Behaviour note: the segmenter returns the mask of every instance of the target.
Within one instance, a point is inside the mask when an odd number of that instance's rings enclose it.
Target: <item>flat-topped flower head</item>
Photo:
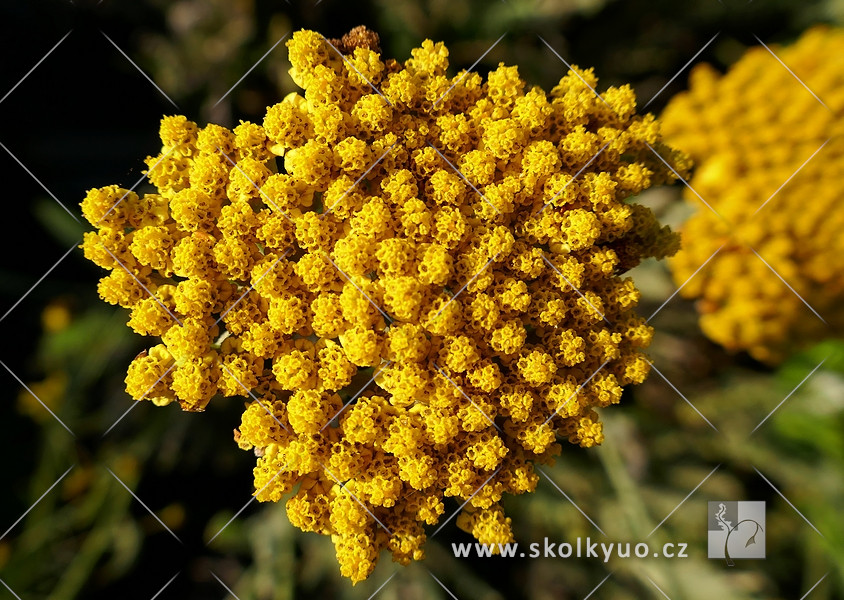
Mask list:
[[[618,403],[623,386],[644,380],[651,329],[634,312],[639,292],[621,274],[647,257],[672,255],[678,239],[645,208],[629,203],[630,196],[675,177],[648,148],[649,143],[684,173],[685,159],[660,142],[658,124],[651,116],[636,116],[633,92],[628,87],[605,89],[603,101],[592,92],[598,81],[591,71],[570,71],[550,93],[526,85],[516,67],[501,65],[486,78],[463,71],[450,74],[446,45],[426,40],[404,64],[381,56],[375,34],[359,28],[341,40],[327,40],[314,31],[297,31],[288,42],[293,78],[304,90],[268,108],[262,124],[242,122],[233,132],[216,125],[200,127],[179,116],[162,120],[162,153],[146,160],[157,194],[141,198],[114,186],[89,192],[83,212],[99,230],[85,237],[85,256],[111,272],[99,287],[105,300],[132,309],[131,327],[162,341],[131,364],[126,385],[132,397],[177,402],[186,410],[203,410],[215,395],[249,397],[236,443],[256,451],[255,485],[259,501],[285,501],[293,525],[332,537],[343,576],[359,582],[371,573],[382,549],[402,564],[424,557],[425,529],[465,502],[458,525],[485,543],[511,542],[511,526],[499,503],[504,494],[532,492],[538,481],[532,465],[552,461],[564,440],[589,448],[604,436],[595,408]]]
[[[683,226],[683,250],[671,262],[672,273],[684,296],[697,299],[701,328],[708,337],[732,351],[746,351],[760,361],[776,363],[801,345],[844,332],[844,313],[839,309],[844,297],[844,238],[841,234],[844,212],[840,208],[840,174],[844,165],[844,64],[833,58],[844,52],[844,30],[818,27],[809,31],[790,47],[772,49],[788,68],[762,47],[750,49],[723,77],[706,64],[691,73],[689,91],[675,97],[664,110],[663,121],[667,139],[691,155],[698,166],[690,184],[719,214],[706,207],[690,192],[686,197],[698,210]]]

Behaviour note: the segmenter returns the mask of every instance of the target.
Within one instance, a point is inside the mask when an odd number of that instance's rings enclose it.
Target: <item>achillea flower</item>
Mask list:
[[[689,91],[673,98],[662,117],[666,139],[691,155],[698,167],[690,184],[724,219],[701,204],[683,229],[683,249],[671,262],[674,279],[680,286],[723,244],[721,251],[680,290],[684,296],[699,299],[700,323],[706,335],[731,350],[745,350],[760,361],[777,362],[794,346],[844,331],[844,313],[839,309],[844,296],[844,235],[844,212],[840,208],[840,175],[844,166],[844,66],[832,58],[844,52],[844,31],[816,27],[791,46],[773,50],[806,85],[809,91],[763,47],[751,49],[722,77],[706,64],[692,72]],[[689,192],[686,198],[695,203],[697,199]],[[821,151],[801,167],[826,142]],[[828,323],[811,312],[816,310]]]
[[[558,437],[587,448],[604,438],[595,408],[618,403],[625,385],[642,382],[649,366],[641,350],[649,344],[652,329],[633,312],[640,294],[621,274],[644,258],[674,253],[678,239],[645,208],[626,199],[673,176],[646,146],[651,144],[684,171],[682,157],[663,145],[653,116],[636,116],[634,93],[626,86],[593,94],[597,81],[591,70],[570,71],[549,94],[526,86],[515,67],[500,66],[484,80],[476,73],[446,74],[448,51],[442,43],[424,42],[404,64],[380,57],[374,36],[361,30],[332,46],[319,33],[299,30],[288,43],[293,79],[306,90],[268,108],[263,124],[242,123],[232,131],[212,124],[202,128],[180,116],[163,118],[161,154],[147,159],[149,177],[159,192],[141,197],[114,186],[91,191],[83,203],[84,215],[100,229],[85,236],[85,255],[111,272],[99,287],[104,300],[131,308],[130,326],[163,342],[133,360],[126,382],[130,395],[201,411],[215,394],[251,397],[235,439],[242,448],[256,450],[255,495],[261,501],[287,500],[288,516],[298,528],[333,536],[342,574],[356,582],[367,577],[384,548],[402,565],[423,557],[424,529],[446,515],[448,498],[467,504],[458,525],[487,543],[510,541],[513,534],[498,502],[505,493],[532,492],[538,481],[532,464],[551,461],[561,449]]]

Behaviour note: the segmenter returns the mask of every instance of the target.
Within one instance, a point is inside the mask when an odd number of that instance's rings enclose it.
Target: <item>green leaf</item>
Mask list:
[[[76,221],[57,203],[51,199],[42,199],[37,201],[33,209],[34,215],[53,236],[58,241],[65,245],[69,245],[80,242],[84,231],[87,229],[84,224]]]

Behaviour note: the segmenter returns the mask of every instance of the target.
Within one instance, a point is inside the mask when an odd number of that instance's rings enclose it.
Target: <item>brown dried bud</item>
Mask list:
[[[361,25],[354,28],[344,35],[339,39],[329,39],[329,42],[337,48],[342,54],[352,54],[356,48],[366,48],[380,54],[380,38],[378,34],[365,26]]]

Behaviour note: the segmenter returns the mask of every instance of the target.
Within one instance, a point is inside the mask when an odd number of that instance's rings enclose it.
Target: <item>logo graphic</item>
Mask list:
[[[728,566],[734,566],[733,559],[765,559],[765,501],[709,501],[708,506],[708,557],[725,559]]]

